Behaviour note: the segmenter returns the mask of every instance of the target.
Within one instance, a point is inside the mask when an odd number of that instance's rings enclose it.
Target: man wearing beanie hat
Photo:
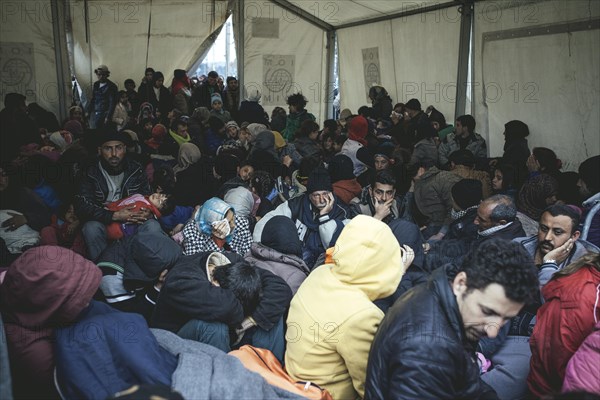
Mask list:
[[[283,215],[289,217],[296,225],[299,238],[302,242],[302,258],[309,268],[313,267],[319,256],[324,253],[326,249],[334,245],[341,231],[351,215],[332,192],[332,186],[329,174],[325,168],[319,166],[309,175],[306,192],[285,202],[272,211],[268,213],[256,224],[253,235],[255,242],[260,242],[263,229],[268,220],[277,215]]]
[[[367,145],[366,139],[365,138],[368,132],[368,121],[361,115],[352,118],[348,125],[348,140],[345,141],[340,152],[342,154],[346,155],[352,160],[354,167],[354,175],[358,177],[367,170],[367,166],[363,162],[359,160],[357,154],[360,149]]]
[[[600,155],[598,155],[587,159],[580,164],[579,171],[580,178],[578,182],[579,191],[583,198],[588,198],[583,203],[584,210],[583,221],[582,238],[600,247],[600,172]]]
[[[453,221],[449,226],[449,230],[444,239],[476,238],[477,234],[478,226],[474,224],[474,220],[477,214],[477,208],[482,199],[482,186],[481,182],[475,179],[463,179],[452,186],[451,192],[453,201],[453,207],[451,213]]]
[[[419,137],[418,132],[419,130],[423,132],[432,129],[430,120],[427,114],[422,111],[420,101],[413,98],[408,101],[405,106],[405,114],[404,119],[408,122],[404,136],[406,137],[406,141],[411,143],[411,148],[417,143]]]
[[[151,191],[146,175],[141,165],[127,156],[127,144],[131,141],[126,134],[109,129],[99,133],[98,150],[98,156],[97,161],[86,169],[78,192],[75,196],[74,204],[77,213],[85,223],[83,227],[83,234],[86,244],[89,258],[94,261],[107,246],[107,235],[106,226],[112,222],[135,223],[141,224],[147,221],[151,214],[149,210],[133,210],[129,208],[113,212],[106,209],[104,205],[135,194],[150,195]]]

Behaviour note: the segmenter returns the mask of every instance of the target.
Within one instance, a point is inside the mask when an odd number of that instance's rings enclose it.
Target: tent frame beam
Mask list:
[[[474,8],[473,2],[467,2],[458,8],[461,16],[459,47],[458,56],[457,77],[455,111],[455,118],[465,114],[466,110],[467,88],[468,84],[469,62],[470,47]]]
[[[292,13],[306,21],[328,32],[332,31],[336,29],[333,25],[327,23],[302,9],[298,7],[286,0],[270,0],[282,8]]]

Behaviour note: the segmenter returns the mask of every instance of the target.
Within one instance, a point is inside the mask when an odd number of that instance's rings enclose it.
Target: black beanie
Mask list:
[[[482,185],[479,180],[469,179],[463,179],[452,186],[451,193],[456,204],[463,210],[479,204],[482,199]]]
[[[582,162],[579,168],[579,173],[580,177],[585,183],[589,191],[593,194],[600,192],[600,155],[586,159],[584,162]]]
[[[405,108],[417,111],[421,111],[422,110],[420,101],[414,98],[412,99],[411,99],[405,104]]]
[[[332,191],[331,179],[327,170],[323,167],[317,167],[309,176],[307,186],[307,193],[310,194],[317,191]]]
[[[343,154],[338,154],[332,158],[329,164],[329,168],[328,168],[332,183],[338,182],[338,181],[354,179],[355,177],[354,172],[354,168],[352,160],[347,156]]]

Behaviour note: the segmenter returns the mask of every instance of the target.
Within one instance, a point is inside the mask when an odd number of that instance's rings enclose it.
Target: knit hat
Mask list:
[[[211,105],[217,101],[222,103],[222,99],[219,93],[213,93],[211,97]]]
[[[352,160],[347,156],[343,154],[338,154],[332,158],[329,164],[329,174],[331,178],[331,182],[334,183],[344,180],[354,179],[355,177],[353,170],[354,170],[354,166]]]
[[[348,128],[348,135],[349,139],[357,141],[362,144],[366,146],[367,144],[366,140],[364,139],[368,132],[368,122],[364,117],[359,115],[353,118],[350,122]]]
[[[98,145],[99,147],[108,142],[113,141],[119,141],[126,145],[126,146],[130,146],[131,140],[129,136],[124,133],[115,131],[114,129],[109,129],[100,134],[98,140]]]
[[[247,130],[249,131],[250,135],[250,142],[254,142],[259,133],[266,130],[267,128],[265,125],[256,123],[252,123],[247,126]]]
[[[158,124],[153,127],[151,132],[151,136],[156,139],[161,139],[165,137],[167,132],[167,131],[165,126],[161,124]]]
[[[240,128],[236,121],[230,121],[225,124],[225,126],[228,130],[230,127],[234,127],[239,130]]]
[[[581,180],[583,180],[590,192],[593,194],[600,192],[600,155],[586,159],[584,162],[583,161],[578,169]]]
[[[307,193],[311,194],[312,193],[318,191],[332,191],[332,186],[330,177],[328,171],[323,167],[317,167],[309,176],[307,186]]]
[[[469,179],[462,179],[452,186],[451,193],[456,204],[463,210],[465,210],[480,203],[482,199],[482,185],[479,180]]]
[[[405,108],[417,111],[421,111],[422,110],[420,101],[416,99],[412,98],[414,99],[410,99],[405,105]]]
[[[66,122],[64,126],[64,130],[68,131],[72,134],[77,137],[80,137],[83,133],[84,129],[80,122],[76,120],[70,120]]]

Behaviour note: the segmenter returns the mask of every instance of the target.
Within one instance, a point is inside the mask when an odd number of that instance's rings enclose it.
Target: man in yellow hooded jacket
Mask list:
[[[313,382],[328,390],[335,399],[352,399],[363,396],[368,356],[371,344],[384,314],[372,301],[393,295],[414,254],[409,247],[402,249],[389,227],[385,224],[369,216],[358,215],[342,231],[334,247],[327,250],[325,263],[314,270],[302,284],[292,300],[287,321],[287,347],[285,362],[288,373],[296,380]]]

